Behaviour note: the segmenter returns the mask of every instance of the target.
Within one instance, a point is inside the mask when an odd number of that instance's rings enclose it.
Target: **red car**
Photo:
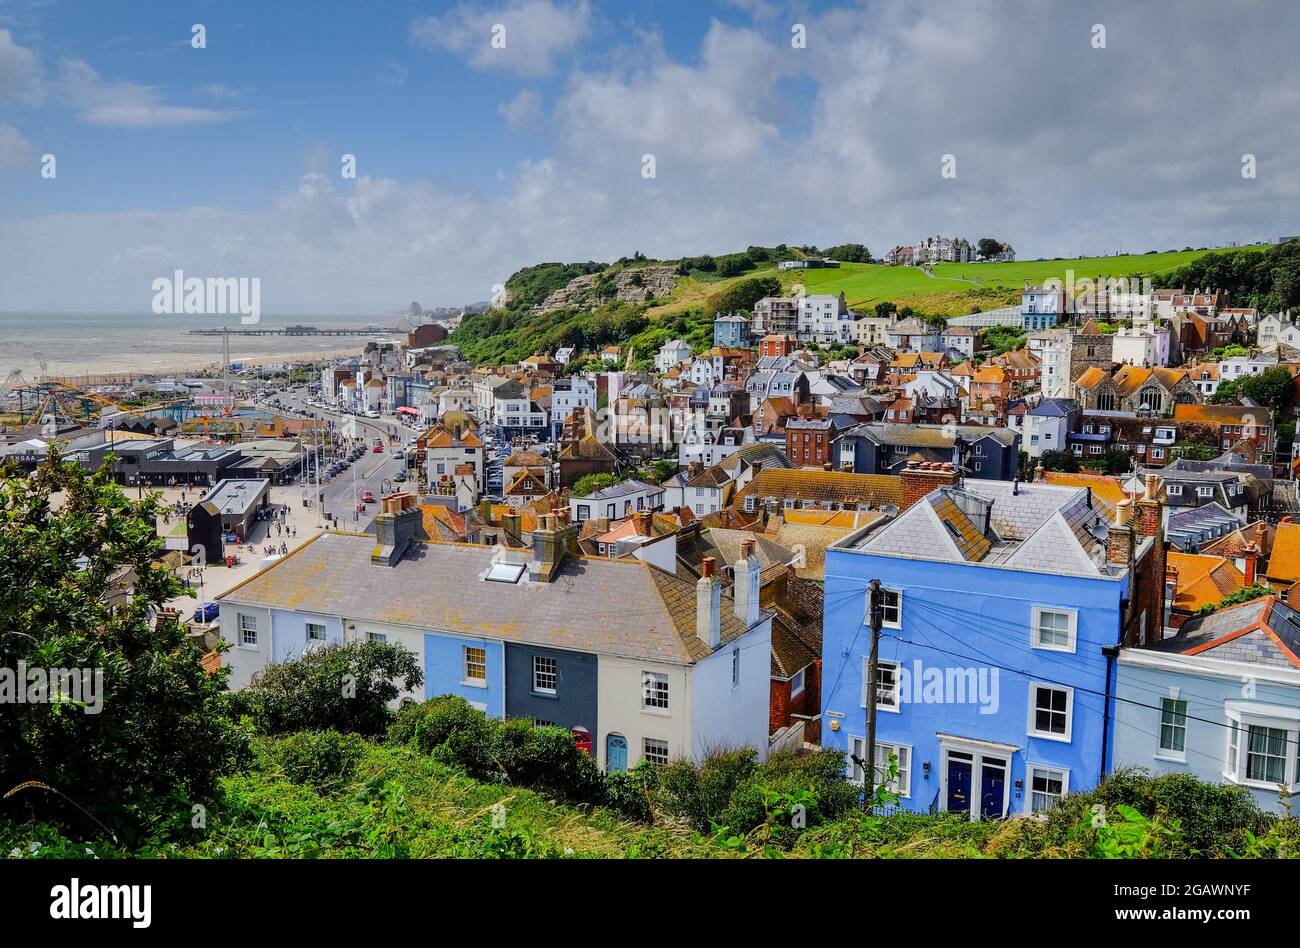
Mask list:
[[[361,498],[362,502],[367,504],[375,501],[375,497],[372,491],[368,490],[362,491]]]

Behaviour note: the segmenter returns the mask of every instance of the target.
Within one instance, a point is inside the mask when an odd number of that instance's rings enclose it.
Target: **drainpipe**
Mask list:
[[[1111,700],[1111,683],[1115,660],[1119,651],[1119,645],[1102,646],[1102,652],[1106,659],[1106,674],[1105,693],[1103,713],[1103,730],[1101,748],[1101,762],[1100,777],[1104,777],[1109,771],[1109,735],[1111,724],[1110,710]]]

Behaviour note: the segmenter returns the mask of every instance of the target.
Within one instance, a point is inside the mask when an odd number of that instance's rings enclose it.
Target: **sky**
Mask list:
[[[1052,0],[829,0],[815,3],[768,0],[498,0],[447,3],[263,0],[0,0],[0,311],[147,311],[158,276],[259,277],[264,313],[374,313],[485,300],[517,268],[541,262],[733,252],[749,245],[866,243],[875,254],[935,234],[1008,240],[1023,259],[1225,245],[1300,233],[1295,211],[1300,193],[1300,5],[1290,0],[1059,3]],[[355,177],[344,177],[346,155],[355,156]]]

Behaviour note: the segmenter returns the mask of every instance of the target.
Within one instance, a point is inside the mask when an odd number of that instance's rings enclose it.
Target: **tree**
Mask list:
[[[977,255],[982,258],[988,260],[994,259],[1001,251],[1001,242],[994,238],[988,237],[979,239],[977,246]]]
[[[355,641],[316,648],[297,659],[270,665],[250,688],[238,694],[236,705],[252,714],[261,733],[284,734],[305,730],[329,730],[373,736],[385,733],[393,717],[389,707],[404,691],[413,691],[424,683],[417,655],[400,645],[371,641]]]
[[[202,655],[177,617],[158,611],[183,591],[174,574],[156,564],[166,550],[156,532],[157,494],[132,502],[111,479],[111,463],[92,473],[52,451],[32,479],[11,468],[0,486],[0,669],[78,670],[71,697],[64,688],[46,690],[44,700],[15,704],[11,695],[0,714],[0,787],[5,791],[25,782],[38,781],[10,803],[29,806],[38,818],[87,829],[91,823],[129,839],[183,813],[188,823],[190,803],[213,798],[218,776],[247,759],[247,734],[221,712],[228,669],[206,674],[200,663]],[[76,704],[76,683],[87,685]]]
[[[1129,471],[1132,466],[1132,456],[1126,451],[1111,449],[1101,458],[1101,466],[1105,474],[1112,475],[1121,474]]]
[[[872,259],[869,249],[865,245],[856,243],[850,243],[828,247],[824,253],[827,258],[844,262],[871,263]]]
[[[621,481],[616,475],[605,473],[595,473],[580,478],[574,483],[572,491],[573,496],[584,497],[589,496],[597,491],[617,484]]]
[[[888,317],[897,312],[897,308],[896,304],[890,301],[883,301],[875,305],[875,313],[877,317]]]
[[[709,296],[706,301],[705,312],[710,318],[719,313],[751,311],[756,302],[765,297],[778,295],[781,291],[780,281],[775,277],[771,277],[753,277],[739,281],[732,285]]]
[[[1070,451],[1047,450],[1042,453],[1039,459],[1039,465],[1046,471],[1054,471],[1070,473],[1078,473],[1080,469],[1079,459]]]

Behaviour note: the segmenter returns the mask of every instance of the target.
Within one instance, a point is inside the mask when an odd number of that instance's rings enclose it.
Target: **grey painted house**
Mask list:
[[[1112,767],[1139,766],[1157,774],[1186,773],[1208,782],[1235,784],[1247,788],[1263,809],[1278,812],[1281,808],[1280,787],[1294,794],[1300,787],[1300,673],[1295,656],[1300,650],[1300,620],[1295,612],[1272,596],[1189,620],[1174,635],[1146,648],[1123,648],[1118,658]]]
[[[994,480],[1011,480],[1017,473],[1020,436],[1011,429],[976,426],[907,425],[873,422],[852,427],[832,442],[832,459],[835,469],[864,474],[898,474],[909,458],[919,455],[925,461],[948,462],[961,469],[966,477]]]
[[[506,679],[512,686],[506,690],[505,709],[507,718],[529,718],[539,723],[559,726],[570,730],[580,727],[593,737],[599,733],[597,725],[598,689],[597,655],[590,653],[555,649],[520,643],[507,643],[505,650]]]

